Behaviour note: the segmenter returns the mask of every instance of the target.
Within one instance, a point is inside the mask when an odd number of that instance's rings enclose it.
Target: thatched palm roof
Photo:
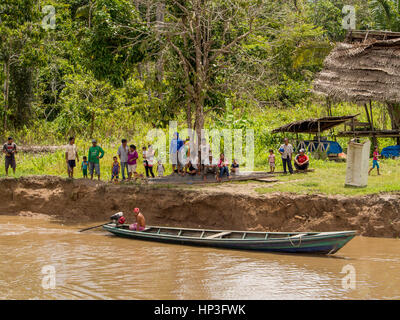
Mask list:
[[[273,130],[272,133],[284,132],[303,133],[315,133],[322,132],[344,123],[349,120],[354,118],[358,115],[350,115],[346,116],[326,117],[314,119],[301,120],[287,124],[278,128]]]
[[[314,92],[327,96],[337,101],[346,101],[358,103],[364,103],[371,100],[385,102],[400,102],[400,34],[396,33],[385,32],[375,33],[381,35],[368,38],[368,32],[357,31],[358,37],[353,38],[348,36],[351,43],[339,43],[332,51],[325,60],[323,71],[318,74],[314,84]],[[363,33],[365,36],[364,40],[360,42],[352,42],[359,40]]]

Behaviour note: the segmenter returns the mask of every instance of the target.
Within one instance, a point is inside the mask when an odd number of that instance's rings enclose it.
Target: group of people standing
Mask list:
[[[292,158],[294,151],[293,145],[289,143],[289,139],[285,138],[283,143],[278,150],[281,156],[284,174],[287,174],[287,169],[291,175],[292,173],[293,175]],[[305,153],[305,149],[300,149],[298,154],[294,157],[294,165],[297,170],[307,170],[309,166],[309,157]],[[269,153],[268,160],[270,168],[270,173],[273,173],[275,170],[275,157],[274,150],[270,148]]]
[[[133,176],[135,178],[142,177],[137,172],[137,163],[139,156],[135,145],[132,144],[128,146],[127,139],[122,139],[121,144],[118,149],[117,155],[113,157],[113,162],[111,166],[111,181],[117,182],[122,173],[122,180],[131,180]],[[104,156],[105,152],[101,147],[97,145],[97,141],[93,138],[92,145],[89,149],[88,156],[83,156],[81,166],[82,174],[84,178],[88,178],[88,172],[90,176],[92,180],[95,173],[100,181],[101,176],[100,165],[100,161]],[[65,151],[65,157],[67,165],[69,178],[73,178],[74,174],[74,169],[79,161],[79,157],[77,148],[75,144],[75,139],[71,137]],[[143,162],[147,177],[155,177],[153,171],[153,165],[155,152],[150,144],[147,149],[145,146],[142,150]],[[157,170],[159,176],[162,176],[165,170],[164,165],[158,161]]]
[[[239,165],[235,159],[231,165],[223,153],[217,161],[213,161],[210,146],[204,137],[201,142],[200,149],[203,158],[201,162],[195,163],[191,160],[190,151],[190,139],[188,138],[184,141],[179,138],[179,133],[175,133],[170,146],[170,154],[173,172],[183,176],[187,174],[192,175],[202,175],[205,181],[207,174],[214,174],[217,181],[220,181],[225,174],[230,179],[230,173],[238,173],[239,169]],[[134,143],[128,146],[127,139],[122,139],[121,144],[118,149],[117,155],[113,157],[113,162],[111,168],[111,181],[118,181],[120,174],[123,180],[141,177],[144,176],[137,173],[137,168],[139,156]],[[87,155],[82,157],[82,161],[80,165],[83,177],[93,179],[94,173],[100,181],[101,174],[100,167],[100,161],[104,156],[105,152],[97,143],[96,139],[93,139]],[[79,161],[79,156],[74,137],[71,137],[65,149],[65,160],[67,164],[69,178],[73,178],[74,174],[74,169]],[[5,155],[5,163],[6,174],[7,176],[10,166],[15,174],[16,166],[15,155],[17,152],[17,147],[12,137],[9,137],[7,142],[3,146],[3,152]],[[280,147],[279,152],[282,158],[283,170],[284,173],[293,173],[292,161],[293,147],[285,137],[284,142]],[[151,145],[142,148],[143,165],[146,173],[146,178],[155,177],[153,170],[155,159],[155,152]],[[309,165],[309,158],[305,153],[304,149],[300,149],[298,154],[294,157],[294,165],[297,170],[306,170]],[[271,173],[275,171],[275,156],[274,151],[270,149],[268,159]],[[159,160],[157,163],[157,175],[161,178],[164,174],[165,170],[164,164]]]
[[[100,159],[104,157],[104,151],[101,147],[97,145],[97,142],[94,138],[92,141],[92,145],[89,149],[88,156],[83,156],[81,166],[82,173],[84,178],[88,178],[88,169],[92,180],[95,172],[98,177],[98,180],[100,180]],[[75,144],[75,138],[71,137],[66,147],[65,152],[65,157],[67,165],[67,169],[69,178],[73,178],[74,174],[74,169],[79,161],[79,157],[77,148]]]
[[[122,180],[126,180],[125,171],[127,174],[128,180],[132,180],[132,177],[137,178],[141,176],[137,172],[137,163],[139,156],[135,145],[131,144],[128,148],[127,140],[122,138],[121,144],[117,152],[121,164]],[[155,153],[151,144],[147,148],[145,145],[142,149],[143,166],[144,166],[147,178],[155,177],[153,170]],[[165,169],[164,165],[159,160],[157,163],[157,173],[159,177],[163,176]],[[118,180],[118,172],[115,165],[113,167],[113,178],[115,175]],[[114,164],[118,160],[116,156],[114,158]]]

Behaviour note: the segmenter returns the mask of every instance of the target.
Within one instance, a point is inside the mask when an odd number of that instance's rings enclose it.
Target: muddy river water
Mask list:
[[[81,226],[66,226],[41,219],[4,216],[0,215],[0,299],[400,299],[400,239],[389,239],[357,237],[334,256],[303,256],[237,251],[173,245],[117,238],[99,229],[82,233],[76,232]]]

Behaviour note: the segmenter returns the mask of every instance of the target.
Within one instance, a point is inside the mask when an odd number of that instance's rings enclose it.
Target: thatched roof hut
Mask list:
[[[353,31],[348,34],[346,42],[340,43],[335,47],[326,59],[324,70],[318,74],[314,82],[313,92],[327,96],[336,101],[346,101],[361,104],[373,101],[396,103],[400,103],[400,33],[384,32]]]
[[[299,133],[320,133],[327,130],[344,123],[349,120],[354,118],[358,115],[347,115],[349,116],[326,117],[315,119],[300,120],[295,122],[290,123],[273,130],[272,133],[286,132]]]

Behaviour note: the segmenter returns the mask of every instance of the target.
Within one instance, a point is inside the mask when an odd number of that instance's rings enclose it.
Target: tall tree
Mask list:
[[[3,65],[4,74],[3,95],[3,130],[5,133],[8,129],[8,120],[11,113],[13,116],[13,125],[20,126],[28,119],[29,111],[33,97],[32,84],[35,67],[39,65],[40,55],[40,41],[42,34],[39,21],[40,15],[34,0],[4,0],[0,5],[1,20],[0,27],[0,61]]]

